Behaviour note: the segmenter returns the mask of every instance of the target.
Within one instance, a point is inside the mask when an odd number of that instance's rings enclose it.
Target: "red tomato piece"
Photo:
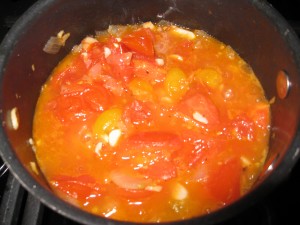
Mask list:
[[[173,162],[165,160],[161,160],[152,165],[149,165],[147,169],[141,169],[141,173],[150,178],[154,180],[168,180],[177,176],[177,170],[176,166]]]
[[[51,180],[51,184],[57,188],[57,189],[65,194],[69,195],[71,197],[81,201],[87,200],[91,195],[97,195],[97,196],[101,195],[103,191],[101,189],[99,185],[97,184],[95,179],[87,175],[84,175],[76,177],[66,176],[63,175],[55,177]]]
[[[239,198],[241,194],[240,189],[240,184],[242,169],[240,159],[235,157],[236,158],[231,158],[221,163],[214,163],[207,166],[214,166],[208,169],[207,182],[207,187],[212,195],[214,197],[218,200],[226,204],[230,203]]]
[[[110,54],[107,58],[107,60],[106,58],[108,64],[115,66],[121,66],[119,67],[125,66],[129,66],[131,62],[132,54],[131,52],[126,52],[128,53],[116,54]]]
[[[59,86],[71,82],[75,82],[79,80],[83,77],[83,75],[87,73],[87,69],[85,64],[83,60],[79,54],[78,56],[74,56],[74,57],[72,60],[72,65],[68,67],[64,70],[61,72],[56,74],[53,78],[51,82]]]
[[[110,36],[105,45],[105,47],[109,48],[109,49],[113,55],[116,54],[122,54],[122,53],[126,52],[126,48],[123,43],[118,42],[118,41],[115,37],[111,36]]]
[[[132,135],[128,138],[128,142],[126,147],[129,149],[133,147],[136,149],[146,149],[150,151],[154,151],[158,150],[163,151],[170,153],[179,150],[182,146],[181,140],[180,139],[178,135],[169,132],[157,131],[151,131],[147,132],[140,132]]]
[[[135,76],[143,79],[151,83],[155,82],[158,83],[164,81],[166,75],[166,71],[165,70],[161,68],[153,62],[145,60],[135,59],[133,60],[132,60],[134,67],[134,74]]]
[[[267,129],[270,123],[270,108],[269,104],[263,103],[262,103],[257,106],[251,109],[249,113],[250,118],[252,118],[254,122],[259,128],[263,129]]]
[[[82,108],[82,107],[84,103],[81,97],[79,96],[70,96],[66,97],[61,95],[47,104],[50,110],[53,110],[54,113],[61,122],[65,122],[78,120],[82,120],[82,121],[86,120],[90,111],[87,110]]]
[[[133,168],[137,168],[136,171],[142,175],[155,180],[164,180],[169,179],[176,176],[176,169],[175,165],[171,161],[171,157],[172,153],[179,150],[182,146],[181,141],[177,135],[169,132],[150,131],[148,132],[141,132],[134,134],[130,136],[120,144],[120,148],[117,152],[117,157],[118,165],[129,165]]]
[[[196,93],[183,99],[181,103],[179,103],[179,110],[203,124],[211,125],[215,125],[220,123],[219,113],[217,108],[210,98],[202,94],[198,93]],[[197,118],[197,114],[201,116],[203,118]]]
[[[147,125],[148,123],[152,121],[152,115],[151,111],[149,107],[147,107],[146,103],[136,100],[135,100],[125,107],[123,115],[123,120],[124,120],[126,124],[140,125],[143,124]]]
[[[121,42],[127,47],[132,50],[138,53],[148,56],[154,56],[153,36],[152,31],[148,28],[141,28],[128,34],[123,37]]]
[[[94,85],[94,86],[84,93],[82,96],[87,104],[92,110],[97,112],[101,112],[108,108],[108,107],[110,103],[110,95],[106,89],[100,85]]]
[[[252,141],[255,137],[254,122],[246,115],[239,115],[238,117],[234,119],[232,123],[233,129],[231,134],[236,138],[239,140],[247,140]]]
[[[131,64],[132,53],[128,52],[129,53],[116,54],[112,54],[107,57],[107,62],[109,66],[110,64],[110,69],[112,74],[115,78],[123,80],[126,82],[130,81],[133,76],[133,68]]]
[[[75,84],[70,85],[66,85],[62,87],[61,93],[58,97],[49,103],[50,110],[53,110],[56,115],[62,122],[80,120],[85,120],[90,117],[93,113],[105,110],[108,106],[110,102],[110,96],[107,90],[100,85],[94,85],[92,86],[88,84],[80,84],[82,85]]]

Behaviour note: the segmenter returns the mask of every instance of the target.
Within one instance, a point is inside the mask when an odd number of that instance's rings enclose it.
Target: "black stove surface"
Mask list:
[[[298,162],[288,178],[271,193],[259,202],[241,213],[237,216],[218,225],[272,225],[299,224],[300,184],[300,162]],[[3,163],[0,157],[0,225],[79,225],[79,224],[58,214],[42,204],[25,190],[21,186],[9,171],[6,171],[3,176],[4,168]],[[38,0],[1,0],[0,5],[0,42],[22,13]],[[293,27],[300,37],[300,14],[298,9],[296,0],[268,0],[287,20]]]

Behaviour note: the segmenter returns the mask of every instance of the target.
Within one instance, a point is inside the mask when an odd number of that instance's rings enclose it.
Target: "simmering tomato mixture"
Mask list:
[[[203,31],[186,29],[161,20],[157,25],[150,22],[132,25],[112,25],[105,31],[97,31],[95,35],[85,37],[57,66],[43,87],[37,105],[34,119],[33,136],[37,160],[42,171],[54,192],[65,200],[93,214],[118,220],[136,222],[160,222],[180,220],[206,214],[232,203],[249,190],[256,180],[262,168],[267,154],[270,124],[270,108],[262,87],[251,68],[231,47],[217,40]]]

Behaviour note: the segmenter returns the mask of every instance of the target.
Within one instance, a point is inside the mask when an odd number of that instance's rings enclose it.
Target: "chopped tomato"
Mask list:
[[[74,55],[69,58],[73,58],[71,64],[71,66],[69,65],[68,58],[65,60],[63,64],[67,64],[64,66],[70,66],[66,68],[67,69],[59,69],[60,73],[57,74],[57,76],[53,77],[53,83],[60,86],[60,85],[64,85],[67,83],[71,82],[75,82],[79,80],[83,77],[83,75],[87,73],[87,69],[85,64],[83,60],[80,55]]]
[[[232,126],[233,126],[231,135],[232,135],[239,140],[247,140],[251,141],[253,140],[255,136],[254,123],[246,114],[244,114],[236,117],[232,122]]]
[[[242,168],[241,164],[240,159],[236,158],[232,158],[220,163],[213,163],[213,167],[209,169],[207,177],[207,187],[212,195],[213,196],[220,201],[227,204],[232,202],[240,197],[241,193],[240,188],[240,183]],[[215,158],[210,160],[216,160]]]
[[[249,113],[250,118],[252,118],[254,122],[259,128],[263,129],[267,129],[270,123],[270,111],[269,104],[263,103],[262,103],[257,106],[251,109]]]
[[[127,52],[129,53],[115,54],[110,54],[107,58],[107,63],[113,66],[129,66],[131,62],[132,54],[131,52]]]
[[[151,83],[157,83],[162,82],[165,78],[166,72],[165,70],[161,68],[153,62],[145,60],[135,59],[131,62],[133,62],[134,70],[134,74],[135,76],[143,79]]]
[[[136,100],[134,100],[134,101],[127,105],[124,110],[123,116],[123,120],[124,120],[126,124],[140,125],[145,124],[143,125],[148,125],[152,120],[152,114],[150,109],[146,104],[146,103]]]
[[[160,151],[169,152],[167,153],[173,152],[181,148],[182,144],[180,139],[179,136],[173,133],[160,131],[151,131],[147,132],[142,132],[136,133],[130,136],[126,145],[126,149],[131,149],[133,146],[135,150],[139,150],[144,149],[146,150],[155,152],[156,150]]]
[[[107,62],[109,66],[110,64],[110,69],[115,78],[117,78],[123,80],[127,82],[132,79],[133,73],[133,68],[131,65],[131,61],[132,53],[128,52],[129,53],[116,54],[112,54],[107,57]]]
[[[76,177],[66,176],[62,175],[53,178],[50,183],[54,186],[60,191],[70,196],[71,197],[81,201],[85,201],[86,200],[92,195],[97,195],[97,196],[101,195],[103,191],[98,184],[97,184],[95,179],[87,175],[83,175]]]
[[[165,132],[152,131],[148,132],[142,132],[136,133],[130,136],[120,144],[120,148],[117,154],[118,165],[124,164],[125,165],[131,165],[132,168],[136,168],[138,172],[152,179],[166,180],[176,176],[176,168],[171,161],[171,156],[172,152],[178,151],[182,145],[181,141],[176,134]]]
[[[89,47],[87,56],[84,55],[82,56],[85,61],[87,66],[89,66],[89,67],[98,63],[101,62],[101,63],[105,61],[104,60],[105,56],[104,55],[103,44],[99,42],[94,42],[96,43],[91,44],[91,46]],[[88,58],[85,58],[86,57]]]
[[[154,56],[153,36],[153,35],[150,29],[148,28],[141,28],[137,30],[130,33],[126,35],[122,38],[122,43],[128,47],[130,49],[138,53],[148,56]]]
[[[149,166],[145,169],[140,169],[142,170],[141,173],[150,178],[154,180],[168,180],[177,176],[177,170],[176,166],[173,162],[165,160],[161,160],[161,161],[155,163]]]
[[[219,113],[217,108],[210,98],[200,93],[197,93],[190,96],[188,96],[184,99],[182,101],[179,105],[179,110],[203,124],[211,125],[215,125],[220,123]]]
[[[49,103],[49,108],[54,111],[54,112],[59,119],[64,122],[69,121],[73,121],[78,119],[83,121],[90,117],[93,112],[100,112],[107,108],[109,101],[110,97],[108,91],[100,85],[97,86],[93,85],[93,86],[86,84],[80,85],[67,85],[63,86],[62,91],[62,95],[60,95]]]

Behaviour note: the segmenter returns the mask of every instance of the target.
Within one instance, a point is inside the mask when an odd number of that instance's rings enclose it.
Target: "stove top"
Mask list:
[[[41,203],[25,190],[23,188],[13,176],[6,168],[0,157],[0,225],[51,225],[55,224],[64,225],[79,225],[79,224],[53,211]],[[272,225],[295,224],[298,218],[299,209],[296,208],[300,201],[300,162],[298,162],[288,178],[271,193],[259,202],[241,213],[237,216],[229,220],[218,225]],[[0,41],[23,12],[38,0],[1,0],[0,17]],[[298,13],[295,1],[291,0],[280,1],[268,0],[287,20],[292,26],[300,37],[300,13]]]

